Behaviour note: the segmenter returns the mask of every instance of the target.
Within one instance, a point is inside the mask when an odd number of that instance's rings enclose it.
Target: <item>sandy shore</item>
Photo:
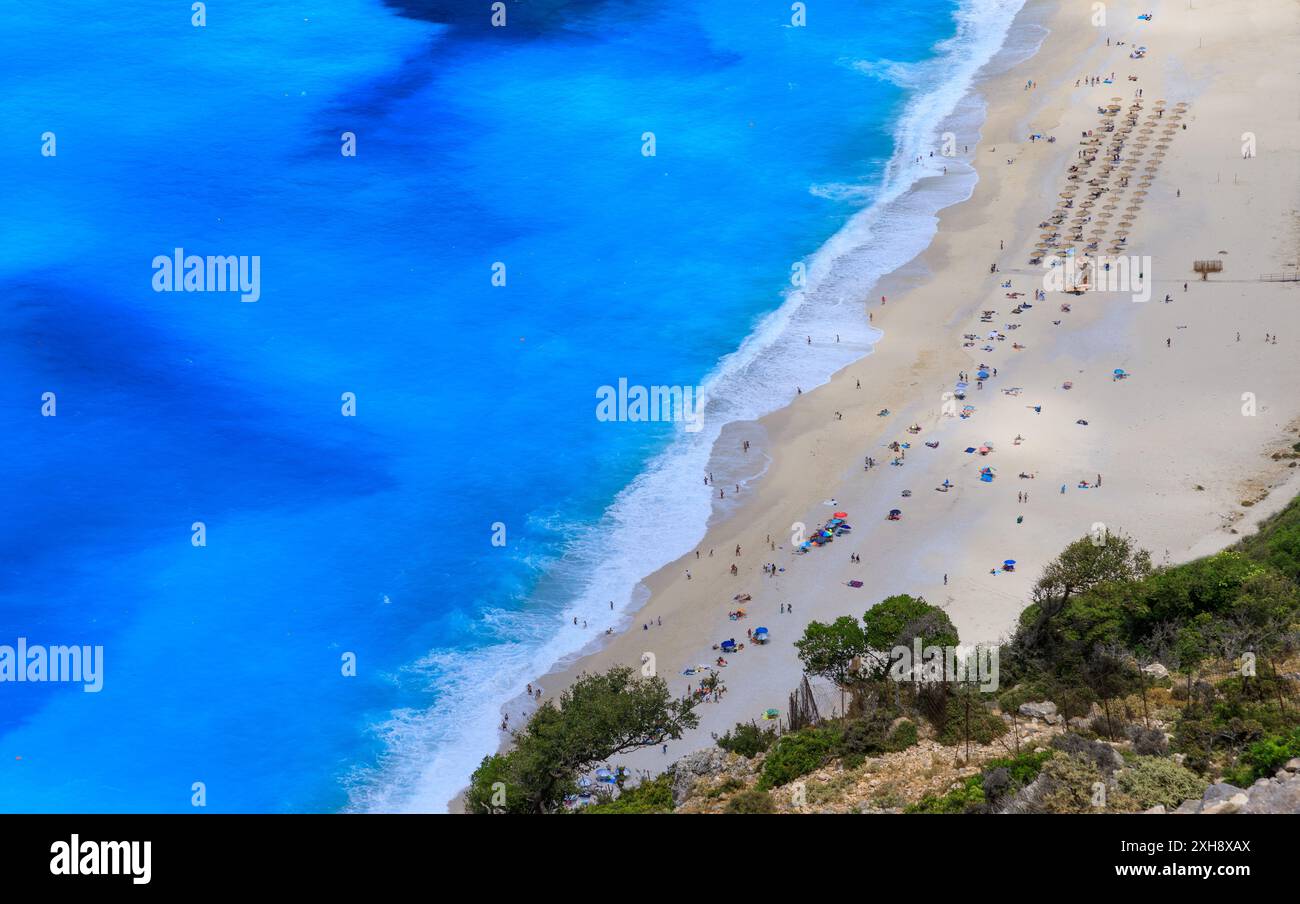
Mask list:
[[[980,84],[989,110],[975,158],[979,181],[971,200],[943,211],[937,238],[923,255],[876,287],[864,309],[884,334],[874,351],[789,407],[755,423],[731,425],[718,443],[731,455],[747,437],[751,455],[770,458],[766,473],[724,517],[715,518],[699,551],[646,578],[649,598],[630,631],[539,680],[548,693],[558,692],[578,674],[620,663],[639,666],[648,651],[675,693],[699,682],[681,670],[716,659],[713,643],[767,625],[774,640],[727,657],[725,697],[700,706],[701,727],[663,750],[644,750],[619,762],[652,772],[770,707],[783,711],[801,673],[792,643],[809,621],[861,614],[890,593],[915,593],[946,609],[966,643],[1007,637],[1042,566],[1096,523],[1131,535],[1159,561],[1177,562],[1218,549],[1300,490],[1297,470],[1268,456],[1295,443],[1300,419],[1300,284],[1257,279],[1300,263],[1300,137],[1290,65],[1300,47],[1300,5],[1279,0],[1206,0],[1108,4],[1108,24],[1095,28],[1088,4],[1058,8],[1032,0],[1025,11],[1051,30],[1036,56]],[[1045,268],[1028,262],[1080,150],[1081,133],[1124,118],[1141,89],[1139,124],[1124,147],[1129,157],[1142,127],[1156,129],[1122,195],[1115,176],[1096,206],[1119,197],[1100,252],[1107,253],[1120,216],[1140,198],[1123,254],[1139,258],[1151,300],[1135,303],[1132,292],[1051,293],[1018,315],[1006,293],[1044,289]],[[853,534],[801,556],[792,553],[792,524],[818,526],[837,510],[848,511]],[[982,363],[998,370],[980,389],[971,380],[968,418],[953,416],[950,394],[960,372],[974,374]],[[1203,283],[1191,270],[1196,259],[1220,259],[1224,270]],[[727,619],[739,593],[752,594],[744,621]],[[910,443],[903,466],[890,466],[893,441]],[[1136,186],[1152,160],[1158,165],[1144,196]],[[1243,157],[1243,132],[1256,135],[1256,155]],[[1115,118],[1097,114],[1115,96],[1123,99]],[[986,458],[962,450],[987,442],[995,449]],[[990,573],[1006,559],[1018,560],[1016,573]],[[1075,83],[1115,72],[1113,84]],[[992,484],[977,479],[985,465],[997,469]],[[1135,44],[1149,48],[1145,59],[1129,58]],[[884,519],[891,507],[903,510],[901,522]]]

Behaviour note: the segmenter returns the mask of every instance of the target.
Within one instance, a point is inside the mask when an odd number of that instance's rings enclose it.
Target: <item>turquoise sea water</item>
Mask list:
[[[0,541],[0,642],[102,645],[105,688],[92,695],[71,684],[0,683],[0,810],[190,811],[193,782],[205,783],[209,811],[440,809],[495,743],[499,707],[553,662],[619,621],[638,578],[690,548],[710,510],[700,477],[721,424],[767,412],[867,350],[878,337],[860,321],[871,281],[924,247],[934,213],[905,190],[942,166],[928,157],[943,122],[973,144],[979,109],[963,98],[977,69],[1002,43],[1020,0],[901,4],[884,0],[818,0],[796,28],[788,4],[747,0],[509,3],[506,28],[487,23],[487,6],[429,2],[220,3],[194,28],[188,7],[142,2],[7,5],[0,13],[0,205],[0,386],[0,461],[7,479]],[[601,423],[594,415],[598,386],[629,383],[706,387],[705,429],[690,435],[671,423]],[[179,247],[192,254],[259,256],[260,300],[243,304],[234,293],[155,293],[152,260]],[[340,154],[342,133],[356,135],[356,157]],[[46,392],[57,396],[57,417],[40,416]],[[206,525],[206,547],[191,545],[193,522]],[[341,416],[342,394],[355,394],[356,417]],[[807,267],[807,287],[790,285],[797,263]],[[347,653],[356,654],[357,677],[340,674]]]

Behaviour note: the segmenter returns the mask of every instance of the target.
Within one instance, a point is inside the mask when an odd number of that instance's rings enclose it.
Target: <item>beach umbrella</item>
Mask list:
[[[839,518],[847,518],[849,513],[840,511],[842,512],[835,512],[832,517]]]

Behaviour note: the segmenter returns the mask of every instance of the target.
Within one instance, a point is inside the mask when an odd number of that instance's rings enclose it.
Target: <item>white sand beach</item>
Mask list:
[[[699,550],[646,578],[649,598],[629,629],[597,650],[538,679],[548,694],[558,693],[579,672],[641,662],[647,651],[675,693],[699,683],[682,669],[716,661],[715,643],[766,625],[773,641],[727,656],[722,700],[700,704],[701,726],[679,741],[625,758],[623,765],[655,772],[735,724],[784,707],[801,674],[793,643],[809,621],[856,616],[891,593],[922,595],[947,611],[966,644],[1008,636],[1043,565],[1096,525],[1129,534],[1159,562],[1178,562],[1221,548],[1300,491],[1299,470],[1269,456],[1300,441],[1300,283],[1258,279],[1300,264],[1300,124],[1293,101],[1300,4],[1278,0],[1179,0],[1108,3],[1104,28],[1093,25],[1090,5],[1032,2],[1021,15],[1039,17],[1051,30],[1036,56],[980,83],[989,111],[974,160],[980,180],[970,200],[943,211],[938,234],[925,254],[878,285],[862,311],[884,334],[872,353],[761,422],[729,427],[719,445],[770,459],[765,476],[742,490],[742,504],[712,525]],[[1134,301],[1135,291],[1035,294],[1049,271],[1031,261],[1042,233],[1063,233],[1045,261],[1068,240],[1073,219],[1085,211],[1084,235],[1100,230],[1097,254],[1109,254],[1121,228],[1127,236],[1120,250],[1149,282],[1150,300]],[[836,511],[846,511],[853,533],[797,556],[791,525],[819,526]],[[1223,269],[1203,281],[1192,269],[1194,260],[1220,260]],[[745,620],[729,620],[737,594],[750,594]],[[1069,181],[1081,149],[1096,149],[1096,159]],[[1113,139],[1125,137],[1116,168],[1103,174]],[[1072,200],[1060,225],[1043,228],[1063,200]],[[951,396],[961,373],[971,374],[965,400]],[[909,444],[902,466],[891,465],[894,441]],[[991,483],[978,479],[983,466],[996,469]],[[990,443],[987,456],[963,451]],[[991,377],[976,387],[981,364]]]

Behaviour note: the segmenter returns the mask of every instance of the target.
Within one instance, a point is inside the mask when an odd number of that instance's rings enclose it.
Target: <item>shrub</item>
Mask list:
[[[775,812],[775,805],[772,796],[766,790],[750,789],[736,794],[727,804],[725,812],[731,814],[770,814]]]
[[[979,703],[972,701],[969,705],[969,730],[967,724],[967,705],[960,696],[955,696],[948,700],[943,727],[940,730],[938,741],[946,746],[956,746],[965,744],[968,730],[971,744],[988,744],[1007,733],[1010,729],[1000,716],[992,712]]]
[[[734,728],[717,739],[717,746],[725,751],[732,752],[750,759],[766,751],[775,743],[777,736],[774,726],[760,728],[754,721],[737,723]]]
[[[1136,809],[1148,809],[1158,804],[1171,808],[1190,798],[1200,798],[1208,783],[1171,759],[1141,756],[1131,768],[1119,773],[1117,781],[1120,789],[1132,798]]]
[[[844,725],[843,730],[835,746],[835,754],[846,758],[853,757],[859,761],[865,755],[875,755],[885,751],[890,721],[886,718],[873,717],[853,720]]]
[[[953,814],[979,812],[986,807],[985,793],[982,784],[982,776],[976,775],[966,780],[960,787],[940,796],[928,795],[918,802],[906,808],[905,813],[924,814]]]
[[[985,766],[985,772],[995,769],[1003,768],[1007,770],[1012,786],[1017,789],[1026,786],[1038,777],[1045,763],[1053,757],[1054,753],[1051,749],[1038,752],[1026,753],[1016,757],[1008,758],[1000,758],[989,761]]]
[[[1122,765],[1122,759],[1112,747],[1100,741],[1091,740],[1074,733],[1067,733],[1053,737],[1050,743],[1052,747],[1067,754],[1087,761],[1100,772],[1109,773]]]
[[[639,814],[670,813],[675,808],[670,781],[668,774],[662,774],[652,780],[644,781],[639,785],[623,790],[618,796],[578,810],[579,813],[602,814]]]
[[[1046,786],[1039,798],[1039,805],[1042,810],[1052,813],[1083,813],[1098,812],[1099,808],[1094,803],[1097,785],[1104,780],[1101,771],[1091,759],[1076,755],[1066,755],[1053,758],[1045,764],[1042,771]]]
[[[836,743],[835,735],[827,729],[811,728],[781,736],[769,752],[764,762],[758,788],[763,791],[785,784],[816,769],[825,763]]]
[[[888,750],[897,752],[918,744],[918,732],[916,724],[909,720],[901,720],[889,735],[886,745]]]
[[[1300,756],[1300,728],[1288,736],[1282,735],[1271,735],[1251,744],[1239,757],[1237,766],[1225,777],[1233,784],[1243,787],[1250,785],[1259,778],[1270,777],[1284,764],[1293,757]]]
[[[1131,741],[1135,752],[1143,756],[1162,756],[1167,753],[1168,745],[1164,732],[1157,729],[1147,729],[1134,724],[1127,727],[1127,733]]]

